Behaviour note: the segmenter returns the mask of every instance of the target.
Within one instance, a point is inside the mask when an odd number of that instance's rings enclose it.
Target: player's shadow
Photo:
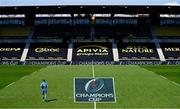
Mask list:
[[[50,102],[57,101],[57,99],[51,99],[47,100],[47,102]]]

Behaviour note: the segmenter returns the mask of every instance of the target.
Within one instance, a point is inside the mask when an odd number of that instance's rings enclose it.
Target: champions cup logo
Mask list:
[[[0,51],[20,51],[22,49],[20,48],[0,48]]]
[[[154,50],[152,49],[150,49],[145,46],[128,46],[124,49],[122,49],[122,53],[154,53]]]
[[[37,48],[36,47],[35,52],[39,53],[48,52],[59,52],[59,48],[47,47],[38,47],[40,48]]]
[[[106,47],[101,46],[97,45],[85,45],[87,46],[82,46],[77,48],[77,56],[92,56],[96,55],[97,56],[104,55],[108,55],[108,48]]]
[[[75,78],[74,83],[75,86],[73,87],[75,88],[74,91],[74,97],[76,102],[115,102],[115,97],[114,86],[113,79],[111,78]]]
[[[99,79],[93,79],[89,81],[88,81],[85,86],[85,88],[86,92],[93,93],[95,93],[102,89],[104,85],[104,81]]]

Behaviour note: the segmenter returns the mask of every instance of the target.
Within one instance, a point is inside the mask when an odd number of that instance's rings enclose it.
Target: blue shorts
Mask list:
[[[47,90],[42,90],[42,93],[43,95],[47,93]]]

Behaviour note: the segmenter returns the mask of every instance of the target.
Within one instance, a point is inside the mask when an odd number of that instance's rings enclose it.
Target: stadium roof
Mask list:
[[[109,13],[126,14],[149,14],[153,13],[166,14],[180,14],[180,6],[161,6],[139,5],[101,5],[82,5],[84,6],[78,5],[55,5],[51,6],[1,6],[0,9],[0,14],[37,14],[56,14],[60,13],[64,14],[69,13]]]
[[[176,6],[180,4],[180,0],[0,0],[0,6],[40,6],[57,5],[176,5]]]

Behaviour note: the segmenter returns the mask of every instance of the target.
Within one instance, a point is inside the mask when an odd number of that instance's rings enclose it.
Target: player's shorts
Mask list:
[[[42,90],[42,93],[43,95],[47,93],[47,90]]]

